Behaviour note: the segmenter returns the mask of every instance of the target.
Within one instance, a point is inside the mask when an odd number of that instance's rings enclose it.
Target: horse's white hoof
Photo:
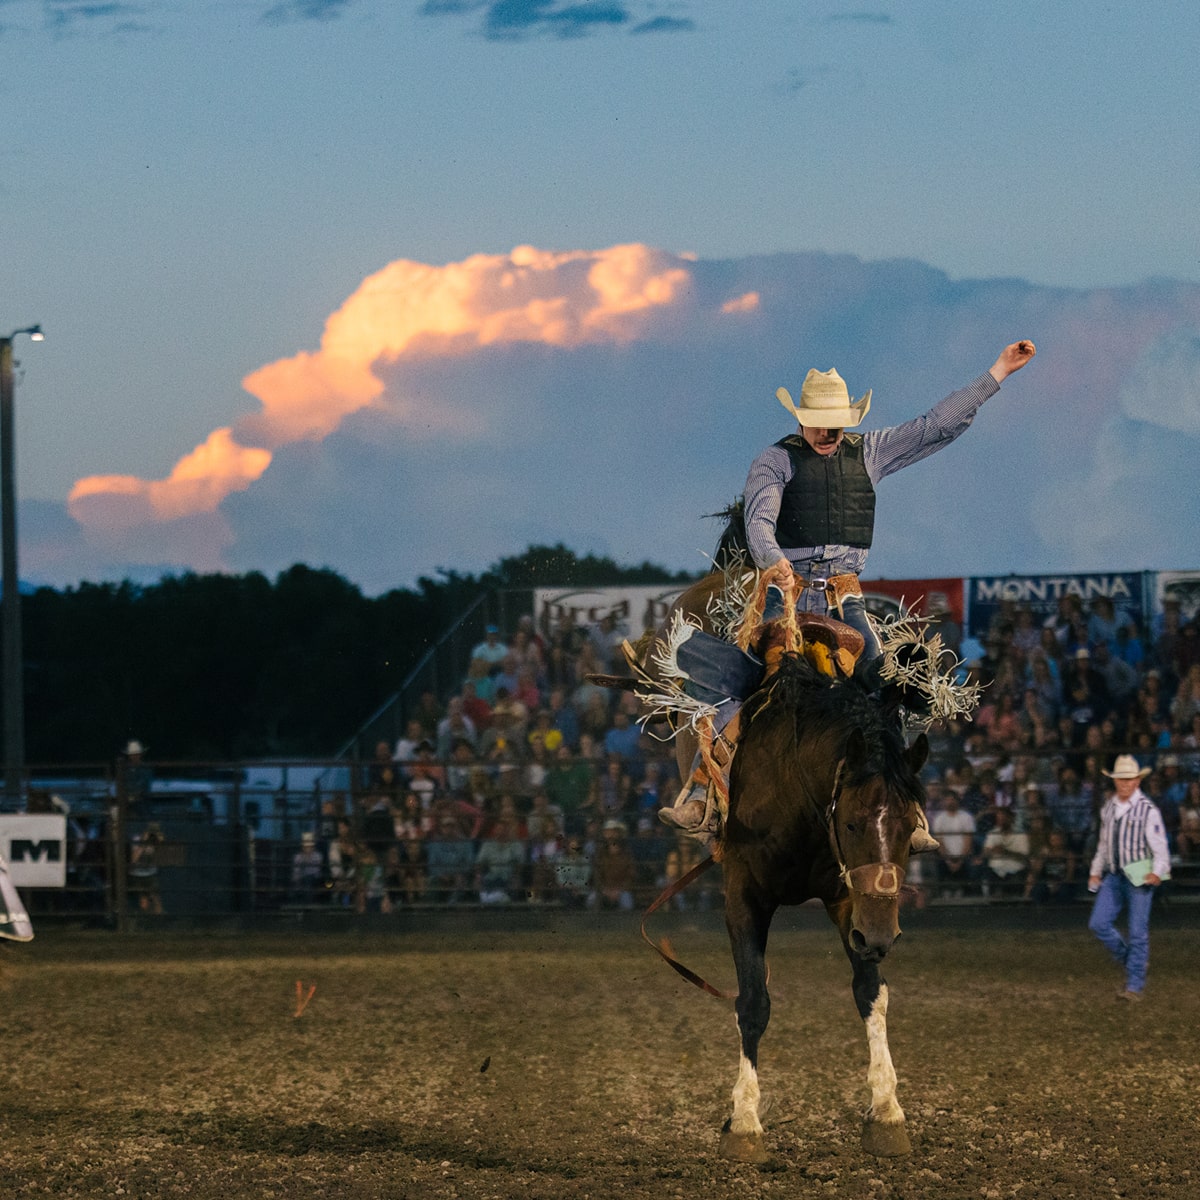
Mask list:
[[[720,1135],[719,1152],[722,1157],[736,1161],[763,1165],[770,1160],[766,1148],[763,1132],[747,1132],[743,1133],[733,1132],[727,1122]]]
[[[867,1119],[863,1125],[861,1143],[864,1151],[879,1157],[897,1157],[911,1153],[911,1145],[904,1122],[888,1124]]]

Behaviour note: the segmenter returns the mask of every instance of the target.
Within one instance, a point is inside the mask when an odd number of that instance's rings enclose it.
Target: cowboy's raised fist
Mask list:
[[[1032,341],[1022,340],[1008,346],[1004,349],[991,369],[991,373],[997,382],[1001,382],[1009,375],[1025,366],[1036,355],[1036,349]]]

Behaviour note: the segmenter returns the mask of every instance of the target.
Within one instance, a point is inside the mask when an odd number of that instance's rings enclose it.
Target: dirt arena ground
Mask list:
[[[773,1163],[765,1168],[726,1163],[715,1152],[737,1066],[732,1009],[680,980],[639,940],[634,916],[603,921],[545,916],[542,930],[235,934],[221,935],[40,931],[36,942],[0,953],[0,1023],[5,1047],[0,1125],[0,1197],[377,1198],[670,1199],[735,1197],[1124,1198],[1200,1197],[1200,1020],[1196,918],[1171,911],[1155,919],[1150,987],[1140,1007],[1115,1001],[1116,973],[1086,933],[1084,907],[1052,929],[1012,920],[993,930],[965,913],[911,914],[886,970],[891,988],[890,1034],[914,1151],[907,1159],[868,1159],[858,1147],[868,1053],[838,943],[820,913],[803,910],[779,919],[771,947],[773,1015],[760,1061]],[[687,962],[721,986],[733,979],[719,921],[675,914],[655,923]],[[297,1018],[297,979],[312,1001]]]

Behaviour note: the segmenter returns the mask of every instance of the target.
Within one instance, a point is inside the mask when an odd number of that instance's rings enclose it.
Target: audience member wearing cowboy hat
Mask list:
[[[325,878],[325,865],[323,856],[317,847],[315,833],[306,830],[301,833],[300,849],[292,856],[291,881],[293,899],[302,903],[312,903],[323,897]]]
[[[872,393],[868,390],[858,401],[851,398],[846,383],[836,370],[807,372],[797,405],[786,388],[778,388],[776,398],[798,421],[797,431],[764,450],[752,462],[744,489],[744,511],[748,549],[754,566],[767,574],[774,586],[764,617],[782,614],[784,590],[799,586],[796,610],[837,617],[857,630],[865,640],[864,663],[871,664],[883,651],[868,616],[858,580],[873,540],[876,483],[946,447],[970,426],[978,410],[1008,376],[1025,366],[1036,353],[1033,343],[1024,339],[1005,347],[993,366],[970,385],[947,396],[925,414],[898,425],[861,434],[844,432],[859,425],[870,409]],[[659,813],[664,822],[691,833],[703,833],[705,784],[693,775],[671,807]],[[915,851],[936,848],[923,816],[912,846]]]
[[[143,759],[147,749],[138,739],[131,739],[124,748],[123,753],[125,761],[118,765],[118,777],[122,782],[125,793],[129,801],[134,802],[144,800],[150,792],[153,780],[153,770]]]
[[[1170,857],[1161,810],[1140,790],[1140,782],[1151,770],[1140,767],[1135,757],[1125,754],[1118,757],[1112,770],[1102,772],[1113,781],[1114,791],[1101,811],[1098,842],[1089,873],[1089,890],[1096,894],[1088,926],[1125,973],[1125,983],[1116,995],[1123,1000],[1140,1001],[1145,987],[1149,956],[1149,923],[1154,890],[1169,875]],[[1125,911],[1128,929],[1124,937],[1115,925]]]

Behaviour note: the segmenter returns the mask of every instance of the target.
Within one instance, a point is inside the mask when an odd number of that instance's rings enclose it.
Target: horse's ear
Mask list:
[[[864,762],[867,756],[867,746],[865,736],[861,728],[855,727],[848,737],[844,753],[844,759],[851,768],[857,768]]]
[[[919,772],[927,760],[929,753],[929,743],[926,734],[922,731],[906,752],[906,758],[914,774]]]

